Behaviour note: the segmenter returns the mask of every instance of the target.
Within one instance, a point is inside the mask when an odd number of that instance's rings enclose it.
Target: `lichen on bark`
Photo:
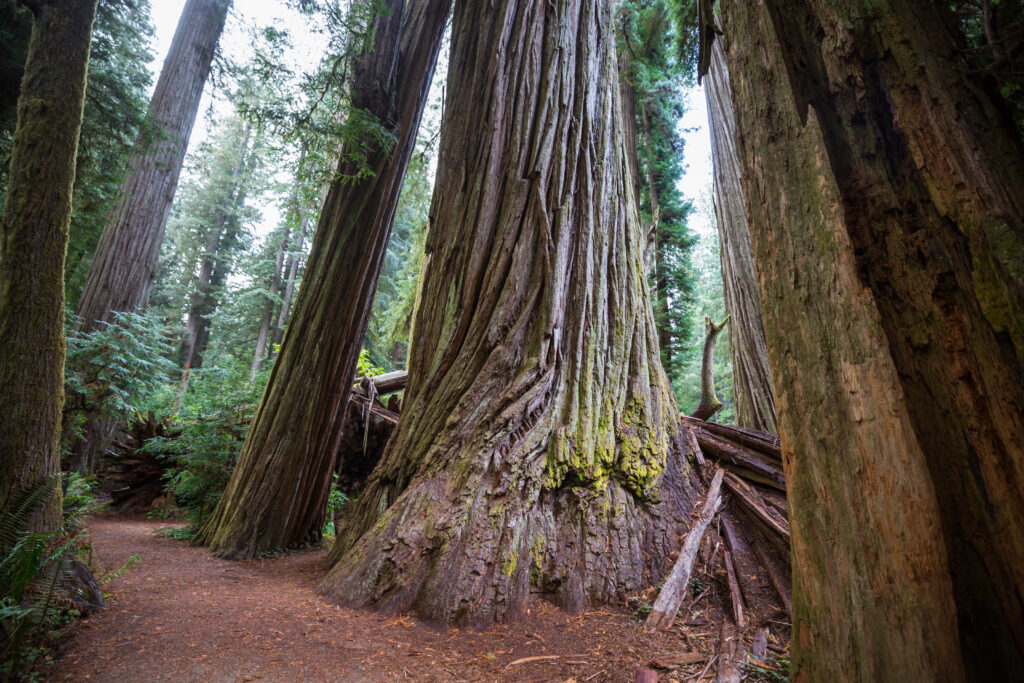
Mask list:
[[[480,625],[518,615],[533,585],[571,609],[619,599],[661,578],[697,495],[680,439],[676,405],[662,366],[643,262],[645,243],[639,224],[632,173],[624,152],[611,1],[494,2],[456,4],[448,88],[422,291],[414,325],[407,390],[401,421],[329,558],[334,566],[320,588],[332,600],[393,610],[411,609],[438,621]]]

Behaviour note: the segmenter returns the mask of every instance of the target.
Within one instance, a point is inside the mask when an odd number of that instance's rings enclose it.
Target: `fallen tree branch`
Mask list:
[[[644,625],[650,628],[668,628],[674,620],[686,591],[701,540],[711,521],[721,504],[721,487],[725,473],[720,467],[716,472],[709,488],[707,496],[685,540],[681,551],[668,578],[666,579],[655,603]]]

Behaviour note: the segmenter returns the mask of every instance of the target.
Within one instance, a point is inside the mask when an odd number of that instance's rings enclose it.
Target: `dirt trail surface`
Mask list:
[[[164,523],[121,516],[101,516],[88,524],[95,550],[94,566],[113,569],[124,565],[133,553],[141,556],[138,565],[106,586],[110,606],[76,626],[41,672],[46,680],[143,681],[497,681],[634,681],[637,667],[658,657],[711,647],[710,626],[689,628],[692,648],[679,628],[657,633],[647,632],[624,611],[607,609],[574,616],[538,599],[521,621],[483,631],[439,628],[408,615],[388,616],[370,611],[341,608],[324,602],[314,591],[323,574],[324,551],[300,552],[259,561],[232,562],[215,559],[204,549],[152,535]],[[669,681],[698,673],[703,666],[691,666],[660,678]]]

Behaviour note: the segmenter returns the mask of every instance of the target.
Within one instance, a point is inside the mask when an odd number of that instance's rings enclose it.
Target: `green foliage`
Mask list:
[[[765,681],[769,683],[785,683],[789,681],[790,665],[790,658],[784,655],[770,654],[763,659],[748,657],[745,669],[746,673],[745,680],[756,681]]]
[[[335,471],[333,474],[327,505],[326,518],[322,532],[323,537],[331,539],[335,534],[335,513],[339,512],[349,501],[349,497],[338,487],[338,475]]]
[[[706,315],[718,322],[724,319],[726,315],[720,259],[720,251],[710,187],[707,187],[698,203],[699,209],[705,216],[705,225],[709,226],[709,232],[700,235],[692,253],[696,276],[696,283],[694,309],[701,318]],[[682,357],[682,367],[678,376],[672,380],[681,411],[691,414],[700,403],[702,362],[704,334],[703,325],[693,330],[687,342],[687,350]],[[731,425],[735,420],[735,404],[733,388],[728,328],[718,336],[714,350],[714,373],[716,393],[725,406],[714,416],[713,420]]]
[[[619,47],[628,64],[621,76],[632,90],[635,103],[635,124],[638,135],[637,149],[642,221],[646,229],[656,223],[654,252],[650,270],[652,300],[661,343],[662,364],[674,384],[680,377],[694,327],[693,307],[695,278],[690,256],[695,240],[687,223],[692,207],[679,190],[678,185],[683,173],[683,141],[675,126],[685,109],[683,90],[693,79],[675,55],[676,34],[670,4],[664,0],[627,0],[619,5]]]
[[[65,365],[64,447],[69,449],[82,438],[82,427],[91,415],[111,417],[126,423],[163,388],[174,366],[166,357],[170,350],[171,343],[160,319],[152,313],[115,313],[113,322],[84,334],[75,329],[73,316],[67,316],[71,325],[67,333],[67,355]]]
[[[365,348],[360,350],[359,357],[357,363],[357,376],[363,376],[370,377],[382,374],[385,372],[382,368],[373,365],[369,357],[369,352]]]
[[[59,491],[62,475],[54,475],[23,492],[9,508],[0,514],[0,680],[19,678],[30,668],[42,650],[36,643],[45,630],[77,615],[66,596],[59,595],[58,588],[62,580],[67,578],[66,566],[81,549],[83,533],[80,527],[82,516],[98,509],[91,482],[78,475],[70,475],[61,526],[55,531],[31,531],[32,520]]]
[[[1016,124],[1019,137],[1024,143],[1024,0],[991,0],[985,3],[974,0],[950,0],[948,4],[955,26],[959,29],[966,44],[966,54],[975,70],[971,75],[973,81],[979,85],[993,87],[1003,99]]]
[[[413,310],[423,260],[429,209],[432,191],[428,146],[432,131],[425,129],[420,132],[417,152],[412,156],[397,208],[391,235],[378,283],[364,344],[370,359],[385,372],[405,368]]]
[[[266,380],[265,374],[249,385],[249,366],[241,361],[231,361],[220,367],[207,367],[192,371],[177,420],[175,434],[151,439],[143,446],[144,450],[168,461],[170,466],[166,473],[167,487],[195,524],[201,524],[213,509],[222,494],[238,456],[252,415]]]
[[[130,571],[138,565],[141,561],[141,556],[137,554],[133,553],[123,565],[105,575],[100,582],[102,585],[106,585]]]

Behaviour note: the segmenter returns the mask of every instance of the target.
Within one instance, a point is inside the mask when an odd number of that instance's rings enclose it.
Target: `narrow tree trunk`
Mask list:
[[[147,129],[141,133],[129,162],[129,169],[119,191],[120,197],[103,233],[87,277],[77,311],[84,332],[94,329],[101,322],[110,322],[112,312],[137,310],[146,306],[157,269],[160,246],[202,93],[231,0],[187,0],[150,104],[148,118],[155,131]]]
[[[392,0],[374,22],[375,48],[356,63],[352,99],[354,106],[367,108],[398,135],[394,150],[373,149],[366,160],[376,173],[362,182],[335,180],[327,197],[291,323],[227,489],[197,540],[208,544],[216,555],[233,558],[252,557],[257,553],[320,538],[329,487],[342,432],[344,412],[407,165],[413,149],[450,6],[450,0],[415,0],[403,11],[403,0]],[[338,169],[341,176],[351,175],[354,168],[342,161]]]
[[[202,357],[209,340],[210,317],[217,307],[217,292],[229,276],[231,267],[226,253],[234,247],[241,229],[239,214],[247,195],[247,182],[242,178],[249,153],[249,138],[252,128],[247,124],[238,148],[238,155],[223,197],[215,213],[214,226],[210,233],[196,285],[196,290],[192,293],[186,323],[186,330],[182,345],[181,362],[186,371],[202,366]]]
[[[300,226],[300,230],[297,243],[294,250],[289,253],[286,266],[287,276],[285,288],[273,333],[272,346],[268,351],[268,357],[273,357],[275,347],[280,347],[283,340],[284,332],[290,316],[292,307],[292,301],[297,280],[300,263],[300,259],[309,222],[309,217],[303,217]]]
[[[422,290],[410,349],[409,378],[399,425],[331,553],[333,568],[319,589],[335,602],[417,612],[438,621],[482,625],[517,615],[534,587],[571,609],[623,598],[665,575],[699,493],[683,457],[675,401],[661,365],[643,260],[644,244],[622,137],[611,0],[534,2],[458,2],[454,18],[448,90]]]
[[[282,277],[285,260],[285,254],[288,249],[291,233],[290,228],[286,227],[285,233],[279,244],[273,273],[269,287],[269,296],[266,301],[255,348],[250,377],[250,383],[255,380],[256,375],[261,371],[266,352],[266,348],[270,333],[275,304]]]
[[[70,218],[76,154],[82,118],[85,86],[96,0],[38,0],[27,4],[35,16],[20,93],[0,239],[0,476],[0,512],[23,492],[58,473],[65,347],[64,336],[64,263]],[[61,521],[60,496],[58,492],[31,524],[37,529],[54,530]]]
[[[713,41],[710,51],[710,68],[704,82],[710,128],[714,177],[714,198],[720,247],[720,256],[726,311],[731,321],[729,328],[729,343],[732,365],[736,420],[737,425],[772,433],[777,433],[775,408],[756,270],[747,219],[735,138],[735,120],[727,66],[721,39]]]
[[[956,40],[945,31],[940,4],[902,0],[875,4],[859,0],[724,0],[722,10],[746,203],[757,264],[788,489],[794,568],[794,680],[1016,680],[1024,669],[1024,288],[1024,156],[1012,123],[983,79],[971,74]]]

